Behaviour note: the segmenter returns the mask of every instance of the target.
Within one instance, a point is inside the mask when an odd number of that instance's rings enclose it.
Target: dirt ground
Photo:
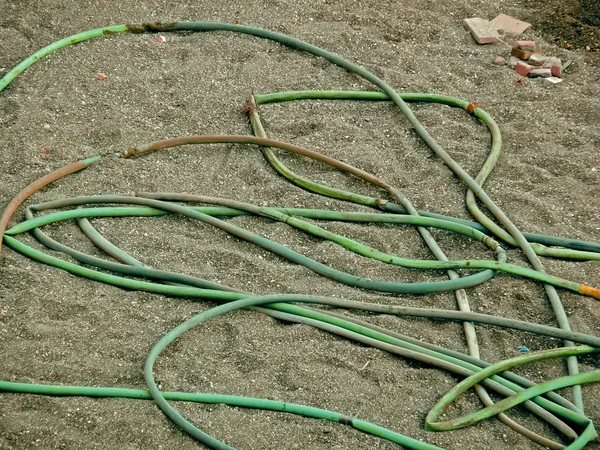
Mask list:
[[[330,1],[140,1],[0,0],[0,76],[40,47],[76,32],[111,24],[185,20],[239,21],[244,24],[282,32],[330,50],[368,68],[401,92],[432,92],[476,101],[498,121],[503,135],[503,154],[485,189],[522,230],[594,241],[600,241],[600,70],[597,53],[575,45],[571,51],[551,44],[558,38],[541,25],[556,11],[545,2],[465,0]],[[279,178],[255,148],[236,145],[188,147],[125,161],[116,155],[135,144],[191,134],[247,134],[251,132],[242,108],[252,91],[263,93],[302,89],[374,89],[361,79],[324,61],[266,40],[228,33],[166,34],[166,42],[158,43],[156,35],[112,35],[65,48],[33,65],[0,95],[0,208],[31,181],[72,161],[100,154],[102,163],[51,185],[28,200],[32,203],[78,195],[150,191],[202,193],[262,205],[357,210],[365,209],[308,193]],[[162,354],[156,370],[162,389],[237,394],[289,401],[340,411],[448,449],[541,449],[495,419],[455,432],[433,433],[422,430],[427,411],[461,379],[437,369],[347,341],[303,325],[287,325],[257,313],[246,311],[228,315],[189,333]],[[5,248],[0,266],[0,379],[26,382],[144,388],[143,365],[150,348],[170,329],[213,304],[116,289],[37,263]],[[271,137],[315,149],[378,175],[400,189],[419,208],[469,219],[464,200],[465,188],[418,138],[400,112],[387,103],[306,101],[262,107],[265,126]],[[376,294],[338,284],[207,226],[177,217],[93,221],[105,236],[147,265],[199,276],[258,293],[304,293],[397,304],[454,309],[457,303],[451,293],[417,296]],[[160,449],[195,449],[199,445],[172,425],[152,402],[114,399],[63,398],[0,394],[0,448],[13,449]],[[288,415],[227,407],[178,404],[181,413],[212,435],[239,449],[320,449],[399,448],[392,444],[340,425]],[[535,23],[524,36],[540,43],[545,53],[574,61],[562,84],[549,88],[530,78],[519,84],[513,70],[492,63],[498,55],[507,57],[511,49],[501,44],[478,46],[462,26],[463,17],[492,18],[503,12]],[[232,221],[343,271],[382,280],[427,280],[445,277],[375,263],[267,220],[238,217]],[[435,138],[472,176],[476,174],[489,151],[489,133],[465,112],[435,105],[412,105],[414,112]],[[541,285],[500,274],[490,282],[467,291],[473,310],[557,326]],[[328,228],[386,251],[413,258],[430,258],[415,230],[389,226],[324,224]],[[461,324],[368,314],[369,322],[460,351],[467,351]],[[521,344],[534,351],[559,345],[558,340],[477,325],[482,358],[493,363],[516,355]],[[600,335],[600,307],[596,300],[560,291],[573,330]],[[298,158],[284,157],[293,169],[318,181],[372,195],[376,191],[358,180]],[[600,264],[543,259],[548,273],[600,287]],[[462,238],[440,231],[438,241],[451,258],[491,257]],[[50,234],[66,244],[97,254],[74,224],[47,227]],[[565,363],[556,361],[525,367],[519,372],[538,382],[565,375]],[[584,386],[586,413],[600,426],[600,386]],[[509,414],[547,436],[559,438],[553,430],[519,409]],[[473,393],[449,410],[451,417],[482,407]],[[600,369],[599,358],[583,358],[582,370]],[[527,264],[518,251],[511,249],[508,261]]]
[[[570,49],[574,48],[585,49],[589,51],[600,51],[600,3],[596,0],[569,0],[565,2],[557,1],[542,2],[542,12],[537,20],[537,24],[547,35],[550,40],[561,47]]]

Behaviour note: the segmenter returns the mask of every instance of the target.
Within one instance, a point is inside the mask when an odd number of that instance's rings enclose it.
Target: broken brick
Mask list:
[[[481,18],[472,18],[470,19],[464,19],[463,23],[465,27],[471,34],[478,44],[485,44],[498,42],[498,27],[493,23]]]
[[[503,57],[499,56],[495,59],[494,63],[500,65],[506,64],[505,63],[505,59]]]
[[[523,62],[519,61],[516,65],[515,70],[518,74],[524,77],[528,76],[532,68],[531,66]]]
[[[531,24],[514,18],[505,14],[501,14],[491,20],[506,34],[518,35],[521,34],[529,28]]]
[[[537,54],[541,54],[541,48],[538,48],[532,51],[525,51],[517,47],[513,47],[511,50],[511,55],[523,60],[528,60],[531,56],[531,55],[535,53]]]
[[[517,47],[525,51],[534,51],[535,49],[535,42],[533,41],[517,41]]]
[[[551,75],[554,77],[558,77],[558,78],[562,77],[562,66],[558,64],[555,64],[551,66]]]

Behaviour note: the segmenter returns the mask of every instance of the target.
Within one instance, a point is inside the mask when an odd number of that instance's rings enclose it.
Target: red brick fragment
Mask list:
[[[562,66],[557,64],[556,64],[551,67],[551,73],[553,77],[558,77],[558,78],[562,77]]]
[[[531,66],[525,63],[521,62],[517,62],[515,69],[516,72],[520,75],[524,77],[528,76],[528,75],[532,68]]]

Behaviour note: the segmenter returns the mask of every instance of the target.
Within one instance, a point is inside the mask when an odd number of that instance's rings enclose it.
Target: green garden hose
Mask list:
[[[351,286],[391,293],[426,293],[453,290],[487,281],[493,274],[494,269],[548,283],[577,292],[582,291],[581,284],[542,273],[515,265],[505,263],[506,255],[503,249],[493,239],[476,230],[451,222],[447,222],[437,219],[415,216],[384,215],[376,214],[343,212],[338,215],[350,221],[354,215],[364,221],[370,220],[386,223],[409,223],[450,230],[481,241],[497,253],[498,261],[473,260],[457,261],[439,261],[406,259],[383,253],[355,241],[327,231],[320,227],[292,217],[271,208],[254,208],[250,205],[240,202],[204,197],[202,201],[229,205],[242,210],[283,222],[314,235],[337,243],[347,249],[366,257],[390,264],[411,268],[426,269],[489,269],[483,277],[479,274],[467,276],[457,280],[417,283],[385,282],[358,277],[326,266],[281,245],[229,223],[195,210],[168,202],[129,196],[108,195],[70,199],[69,204],[104,203],[127,203],[144,205],[184,215],[196,219],[224,230],[233,235],[253,243],[291,261],[304,266],[319,274]],[[6,231],[8,236],[28,231],[44,223],[32,219],[30,223],[24,222]],[[60,220],[60,213],[52,216],[53,222]],[[65,217],[72,218],[79,210],[74,210]]]
[[[162,349],[186,331],[209,319],[239,308],[249,308],[283,320],[307,324],[341,336],[468,377],[437,405],[428,416],[426,427],[431,430],[465,426],[498,414],[520,403],[574,441],[568,447],[540,436],[508,419],[506,423],[525,436],[551,448],[581,449],[596,436],[592,422],[584,416],[580,384],[600,381],[600,371],[578,374],[575,355],[600,351],[600,338],[571,331],[555,286],[600,299],[600,289],[545,274],[537,255],[588,260],[599,260],[600,244],[521,233],[481,188],[499,156],[501,137],[498,127],[486,112],[462,100],[430,94],[398,94],[386,83],[361,67],[322,49],[282,34],[245,26],[206,22],[179,22],[166,24],[119,25],[92,30],[63,39],[40,50],[17,66],[0,80],[0,91],[35,61],[62,47],[105,34],[125,32],[206,31],[233,31],[270,39],[323,58],[360,76],[381,89],[384,93],[307,91],[254,95],[250,101],[250,117],[255,129],[262,129],[256,105],[270,102],[317,98],[376,100],[391,100],[400,108],[423,139],[468,187],[467,206],[479,223],[419,211],[395,188],[376,176],[316,152],[261,136],[200,136],[179,138],[133,147],[122,156],[136,156],[147,151],[187,144],[233,142],[263,146],[263,153],[276,170],[295,184],[319,194],[382,209],[393,214],[340,212],[307,209],[263,208],[236,201],[202,196],[181,196],[177,194],[141,194],[137,197],[112,195],[66,199],[26,208],[26,221],[4,232],[13,212],[26,197],[58,177],[86,167],[98,158],[91,158],[59,170],[30,185],[5,209],[0,221],[3,243],[28,257],[78,275],[116,286],[174,296],[211,299],[226,303],[189,319],[163,337],[150,352],[144,372],[149,391],[108,388],[30,385],[0,381],[0,391],[39,393],[50,395],[120,396],[131,398],[152,398],[168,417],[196,439],[213,448],[232,448],[203,432],[185,419],[168,404],[167,400],[198,401],[281,411],[339,422],[410,448],[423,449],[438,448],[364,421],[316,408],[252,398],[207,394],[165,393],[159,391],[154,381],[153,366]],[[429,293],[450,290],[458,291],[488,281],[499,271],[526,277],[544,284],[560,326],[556,328],[468,312],[466,297],[460,311],[450,311],[371,304],[355,301],[298,295],[258,296],[210,281],[147,267],[102,237],[85,218],[96,217],[153,216],[178,214],[208,223],[320,274],[351,286],[385,292]],[[565,340],[566,345],[578,342],[593,347],[572,347],[533,354],[492,365],[480,360],[477,352],[468,356],[410,338],[337,313],[298,305],[291,303],[310,303],[389,314],[443,318],[513,328]],[[327,239],[362,256],[403,267],[450,271],[450,280],[410,283],[370,280],[330,268],[259,235],[249,232],[222,219],[242,214],[259,216],[279,221],[323,239]],[[473,179],[443,151],[414,116],[404,101],[428,101],[463,108],[482,121],[492,133],[492,151],[477,177]],[[371,223],[389,223],[415,225],[439,261],[413,260],[387,254],[308,222],[300,218]],[[354,175],[385,190],[392,199],[370,197],[315,183],[293,173],[278,160],[270,147],[296,152]],[[445,229],[481,242],[496,253],[497,261],[476,260],[448,261],[426,229],[430,227]],[[111,262],[79,252],[46,236],[38,227],[76,218],[82,230],[99,248],[120,262]],[[567,356],[570,376],[537,385],[508,371],[525,362]],[[438,423],[439,412],[453,399],[472,386],[476,387],[487,408],[463,419]],[[85,264],[118,273],[155,280],[162,284],[113,275],[77,265],[32,248],[11,236],[29,231],[48,248],[62,252]],[[491,236],[523,249],[534,270],[507,263],[505,250]],[[574,404],[549,391],[574,385]],[[475,205],[476,195],[505,228],[500,227],[486,217]],[[146,207],[80,207],[92,203],[119,203],[141,205]],[[494,404],[482,389],[482,385],[508,398]],[[218,206],[192,208],[176,204],[171,201],[194,201]],[[35,217],[32,213],[67,206],[79,208]],[[452,269],[482,269],[474,274],[460,278]],[[563,419],[585,428],[579,436]],[[566,247],[560,250],[545,245]]]

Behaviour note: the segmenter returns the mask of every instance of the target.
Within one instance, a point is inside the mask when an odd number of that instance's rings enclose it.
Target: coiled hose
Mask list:
[[[6,245],[33,259],[107,284],[175,296],[204,298],[227,302],[181,324],[161,339],[149,354],[144,372],[148,390],[37,385],[0,381],[0,390],[55,395],[80,395],[153,399],[166,415],[194,438],[213,448],[232,448],[199,430],[170,406],[167,400],[183,400],[277,410],[340,422],[410,448],[423,449],[439,448],[360,420],[316,408],[252,398],[219,395],[160,392],[154,381],[153,365],[161,350],[183,333],[209,319],[239,308],[250,308],[283,320],[306,324],[468,377],[438,403],[426,418],[427,430],[457,429],[495,415],[518,432],[550,448],[581,449],[597,435],[591,421],[584,416],[580,384],[600,381],[600,371],[578,374],[575,356],[600,351],[600,338],[571,331],[555,286],[600,299],[600,291],[593,287],[545,274],[537,255],[590,260],[600,260],[600,244],[520,232],[481,188],[499,156],[502,139],[497,125],[486,112],[462,100],[430,94],[397,94],[389,85],[361,67],[327,51],[282,34],[245,26],[206,22],[181,22],[113,26],[87,31],[53,43],[30,56],[0,80],[0,91],[36,60],[64,46],[106,34],[125,32],[208,31],[233,31],[270,39],[323,58],[366,79],[384,92],[306,91],[253,95],[248,104],[249,117],[257,136],[201,136],[178,138],[134,147],[123,154],[124,158],[179,145],[231,142],[260,145],[266,158],[281,175],[305,189],[324,195],[381,209],[393,214],[341,212],[284,208],[261,208],[232,200],[167,193],[72,198],[27,207],[26,221],[6,231],[10,218],[24,200],[49,182],[92,165],[98,158],[90,158],[55,171],[25,188],[4,210],[0,220],[0,232]],[[319,153],[290,144],[268,139],[260,121],[257,104],[313,98],[394,101],[424,140],[468,187],[467,205],[478,223],[416,210],[404,195],[380,178]],[[86,219],[90,217],[152,216],[176,213],[208,223],[332,279],[355,287],[385,292],[426,293],[455,290],[460,311],[400,307],[301,295],[256,296],[211,281],[146,267],[102,237]],[[389,264],[422,269],[447,269],[450,280],[416,283],[369,280],[333,269],[221,219],[248,213],[279,221],[316,236],[337,243],[350,251]],[[480,173],[473,180],[431,137],[406,105],[406,101],[436,102],[462,108],[481,120],[492,133],[492,150]],[[469,312],[465,289],[491,279],[500,271],[543,282],[561,328],[556,328]],[[295,303],[318,304],[392,314],[464,321],[470,356],[432,345],[332,312],[301,306]],[[408,259],[384,253],[300,219],[304,217],[322,220],[389,223],[415,225],[438,261]],[[492,365],[480,360],[472,322],[522,330],[565,340],[566,348],[535,353]],[[292,173],[276,156],[271,147],[295,152],[349,173],[385,190],[392,199],[374,198],[318,184]],[[429,227],[450,230],[482,243],[495,252],[497,261],[472,260],[449,261],[428,231]],[[100,248],[120,263],[112,262],[81,253],[49,238],[38,228],[51,223],[76,218],[83,232]],[[507,370],[523,363],[567,356],[570,376],[537,385]],[[504,415],[504,411],[520,403],[574,441],[568,447],[534,433]],[[473,415],[440,423],[436,421],[449,402],[473,385],[486,407]],[[29,231],[48,248],[64,253],[85,264],[118,273],[154,280],[159,283],[124,278],[84,267],[34,249],[11,237]],[[522,247],[534,270],[506,263],[506,252],[494,236],[509,245]],[[476,207],[476,195],[506,229],[493,223]],[[574,404],[550,391],[574,385]],[[81,207],[93,203],[119,203],[141,205],[137,207]],[[75,205],[75,209],[34,217],[35,212]],[[183,207],[173,202],[191,201],[215,205],[211,207]],[[486,388],[507,397],[494,405]],[[453,269],[483,269],[463,278]],[[584,428],[579,436],[570,424]],[[587,345],[572,347],[574,342]]]

